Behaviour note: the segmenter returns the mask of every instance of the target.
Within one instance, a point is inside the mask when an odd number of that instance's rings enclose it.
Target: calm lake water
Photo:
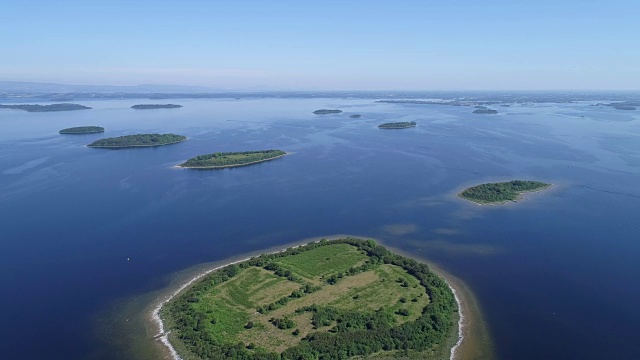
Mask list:
[[[203,262],[211,262],[312,237],[344,233],[380,238],[391,246],[426,257],[466,282],[478,298],[500,359],[637,359],[640,355],[640,285],[640,112],[590,106],[590,102],[567,104],[534,104],[497,107],[499,115],[474,115],[470,107],[382,104],[369,99],[222,99],[166,101],[185,105],[182,109],[135,111],[128,107],[149,100],[76,101],[94,110],[43,114],[0,109],[0,287],[0,354],[7,359],[48,359],[116,358],[125,356],[100,341],[97,318],[119,300],[162,288],[171,274]],[[553,189],[528,196],[525,202],[498,207],[480,207],[455,198],[456,191],[473,184],[517,178],[553,182]],[[220,151],[236,151],[279,148],[294,154],[277,160],[248,167],[213,171],[178,170],[173,166],[195,155]],[[121,150],[91,149],[84,145],[100,138],[146,132],[171,132],[188,136],[187,142],[164,147]],[[105,134],[58,136],[58,129],[84,125],[105,126]],[[378,130],[377,124],[392,121],[417,121],[417,128],[402,130]],[[319,116],[311,113],[318,108],[341,108],[344,114]],[[356,120],[347,116],[356,113],[364,115]]]

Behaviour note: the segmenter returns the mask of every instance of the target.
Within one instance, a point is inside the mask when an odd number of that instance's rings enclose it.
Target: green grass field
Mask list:
[[[226,279],[207,283],[188,293],[179,305],[187,314],[182,323],[174,318],[172,323],[218,344],[238,345],[257,353],[280,353],[301,343],[301,339],[320,333],[335,333],[338,329],[342,318],[352,316],[370,319],[381,317],[387,326],[398,326],[404,323],[418,321],[431,300],[423,283],[400,266],[382,262],[372,262],[367,252],[347,243],[337,243],[317,247],[292,255],[277,258],[267,261],[276,267],[256,266],[237,267],[236,272]],[[319,322],[313,318],[320,315],[309,309],[316,307],[339,314],[334,320]],[[179,347],[200,346],[196,343],[181,343]],[[314,290],[305,292],[312,285]],[[334,277],[338,278],[333,282],[328,280]],[[192,358],[190,353],[184,358]]]

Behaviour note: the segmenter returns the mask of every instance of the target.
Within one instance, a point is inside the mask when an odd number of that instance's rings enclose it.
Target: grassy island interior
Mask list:
[[[507,182],[489,183],[474,186],[466,189],[457,196],[477,203],[484,204],[502,203],[510,201],[515,201],[519,199],[522,193],[541,190],[550,186],[550,184],[533,181],[515,180]]]
[[[171,134],[139,134],[135,135],[130,135],[101,139],[96,141],[86,146],[93,147],[118,148],[134,147],[156,146],[172,144],[186,140],[186,136]]]
[[[258,162],[270,160],[286,155],[286,152],[279,150],[261,150],[259,151],[233,152],[219,152],[197,156],[188,160],[179,166],[181,167],[194,168],[219,168],[246,165]]]
[[[357,356],[402,355],[421,358],[448,358],[449,349],[443,345],[452,334],[456,337],[457,304],[451,290],[443,279],[431,272],[427,265],[392,253],[372,240],[344,238],[331,241],[324,240],[274,254],[263,255],[222,269],[210,274],[167,304],[161,313],[170,331],[170,341],[185,359],[336,359]]]

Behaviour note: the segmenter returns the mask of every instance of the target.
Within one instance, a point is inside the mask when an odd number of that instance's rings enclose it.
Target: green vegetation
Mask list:
[[[197,156],[188,160],[179,166],[188,168],[207,169],[216,169],[247,165],[270,160],[286,155],[286,152],[279,150],[262,150],[260,151],[232,152],[218,152],[211,154]]]
[[[456,335],[457,305],[453,294],[446,282],[429,270],[427,265],[392,253],[370,240],[344,238],[332,241],[323,240],[278,253],[262,255],[234,265],[230,265],[208,275],[164,306],[161,314],[170,333],[169,339],[184,359],[345,359],[349,357],[394,356],[424,358],[444,355],[448,360],[448,351],[443,344]]]
[[[498,112],[498,111],[493,109],[481,108],[483,109],[478,109],[473,111],[474,114],[497,114]]]
[[[481,204],[485,204],[504,203],[510,201],[516,201],[521,197],[521,193],[542,190],[552,185],[533,181],[514,180],[509,182],[491,183],[483,184],[465,189],[457,196]]]
[[[413,122],[400,122],[388,123],[384,123],[378,126],[378,128],[385,129],[402,129],[406,128],[415,127],[416,126],[416,122],[412,121]]]
[[[177,143],[186,140],[186,136],[171,134],[138,134],[136,135],[129,135],[117,137],[101,139],[94,142],[88,145],[90,147],[113,148],[142,147],[148,147],[165,145]]]
[[[182,106],[183,105],[169,104],[137,104],[139,105],[134,105],[130,107],[133,109],[164,109],[177,108],[181,108]]]
[[[45,112],[64,111],[83,110],[92,108],[77,104],[63,103],[58,104],[45,105],[33,104],[7,105],[0,105],[0,109],[13,109],[24,110],[30,112]]]
[[[75,127],[63,129],[58,132],[61,134],[80,134],[99,133],[104,132],[105,129],[103,127],[95,126],[83,126],[81,127]]]
[[[333,114],[342,113],[342,110],[334,109],[322,109],[312,112],[315,114]]]

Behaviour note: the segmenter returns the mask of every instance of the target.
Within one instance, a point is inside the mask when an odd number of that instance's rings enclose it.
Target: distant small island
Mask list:
[[[515,180],[508,182],[492,183],[488,183],[475,186],[466,189],[457,195],[460,197],[478,204],[500,204],[512,201],[516,201],[520,199],[522,193],[538,191],[549,187],[552,185],[547,183],[532,181]]]
[[[186,136],[171,134],[139,134],[135,135],[128,135],[124,136],[101,139],[87,145],[88,147],[103,148],[118,148],[141,147],[149,147],[173,144],[186,140]]]
[[[320,109],[313,112],[315,114],[321,114],[319,115],[326,114],[333,114],[342,113],[342,110],[334,109]]]
[[[287,154],[287,153],[281,150],[262,150],[260,151],[230,152],[218,152],[194,157],[179,165],[179,167],[198,169],[219,169],[231,167],[243,166],[271,160],[281,157]]]
[[[358,114],[354,114],[349,116],[351,118],[359,118],[363,115]]]
[[[402,129],[406,128],[415,127],[417,122],[413,121],[411,122],[400,122],[388,123],[384,123],[378,126],[378,128],[385,129]]]
[[[483,108],[479,108],[475,110],[472,112],[475,114],[498,114],[498,111],[493,109]]]
[[[82,134],[99,133],[104,132],[105,129],[103,127],[95,126],[83,126],[81,127],[75,127],[63,129],[59,131],[59,134]]]
[[[139,105],[134,105],[130,107],[133,109],[139,109],[137,110],[144,109],[165,109],[178,108],[182,108],[183,106],[182,105],[172,104],[137,104]]]
[[[81,110],[91,109],[93,108],[77,104],[65,103],[61,103],[59,104],[42,105],[36,104],[28,104],[6,105],[0,105],[0,109],[10,109],[23,110],[29,112],[45,112],[66,111]]]

